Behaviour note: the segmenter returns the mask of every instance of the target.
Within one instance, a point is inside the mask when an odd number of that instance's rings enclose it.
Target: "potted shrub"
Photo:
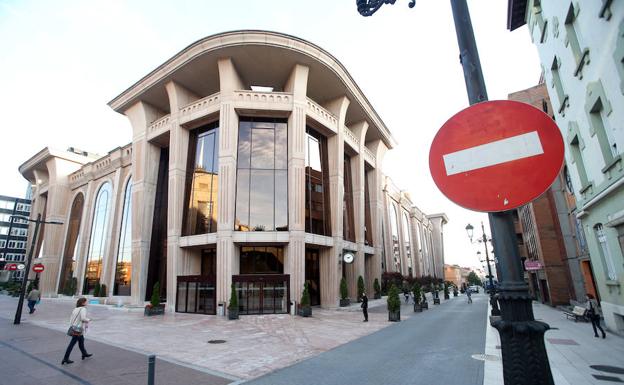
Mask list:
[[[361,276],[358,277],[357,286],[357,292],[358,290],[357,299],[357,303],[362,302],[362,297],[365,291],[365,287],[363,277]]]
[[[401,302],[400,304],[399,291],[398,289],[393,283],[389,290],[387,301],[388,313],[388,320],[391,322],[396,322],[400,321],[400,310]]]
[[[413,291],[414,305],[414,312],[422,312],[421,300],[422,296],[420,285],[418,283],[414,283],[412,290]]]
[[[440,303],[438,288],[436,284],[432,284],[432,288],[433,302],[434,305],[439,305]]]
[[[300,304],[299,315],[303,317],[310,317],[312,313],[312,310],[310,304],[310,297],[309,293],[308,282],[304,282],[304,288],[301,299]]]
[[[350,300],[348,296],[348,290],[346,280],[344,277],[341,279],[340,286],[340,298],[341,296],[340,303],[340,307],[345,307],[350,305]]]
[[[443,287],[444,293],[444,299],[447,300],[450,298],[449,288],[449,284],[446,282],[444,284],[444,289]]]
[[[150,303],[145,306],[144,315],[149,316],[160,315],[164,314],[164,306],[160,302],[160,286],[159,282],[156,282],[153,287]]]
[[[453,285],[453,296],[456,297],[458,296],[458,291],[457,286]]]
[[[374,284],[374,299],[380,299],[381,297],[381,288],[379,282],[380,281],[376,278],[375,277]]]
[[[231,286],[231,295],[228,307],[228,319],[231,320],[235,320],[239,318],[239,309],[237,296],[234,283],[232,283]]]

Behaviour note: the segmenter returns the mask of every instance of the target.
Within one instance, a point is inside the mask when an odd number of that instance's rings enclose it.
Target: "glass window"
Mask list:
[[[76,292],[70,292],[71,282],[76,265],[77,248],[80,228],[84,204],[84,195],[81,193],[75,197],[71,208],[65,245],[63,256],[62,255],[63,260],[61,273],[59,283],[59,293],[70,295],[74,295]]]
[[[189,163],[186,181],[187,185],[186,208],[183,235],[191,235],[217,232],[218,170],[218,124],[214,123],[206,127],[195,130],[192,134],[189,146],[189,159]]]
[[[92,294],[96,284],[98,283],[101,275],[102,264],[106,245],[106,231],[108,227],[110,198],[112,191],[111,183],[106,182],[100,188],[95,201],[95,206],[88,252],[86,260],[84,285],[83,290],[83,294]]]
[[[611,253],[607,243],[607,237],[602,224],[599,223],[595,225],[594,229],[596,233],[597,239],[599,244],[604,268],[605,266],[605,271],[609,280],[617,281],[617,276],[616,272],[615,267]]]
[[[373,235],[372,231],[371,210],[371,205],[369,189],[369,181],[368,172],[365,172],[365,185],[364,183],[365,191],[365,208],[364,212],[365,218],[365,244],[369,246],[373,246]]]
[[[402,273],[401,261],[400,254],[399,231],[398,226],[398,215],[396,205],[393,203],[391,203],[391,211],[390,215],[392,238],[392,245],[393,255],[395,267],[395,271]]]
[[[406,258],[408,262],[408,266],[409,268],[413,268],[411,258],[411,237],[409,227],[409,217],[405,211],[403,214],[403,237],[404,247],[405,245]]]
[[[355,242],[355,233],[354,226],[353,207],[352,178],[350,158],[346,156],[344,157],[343,176],[343,186],[344,190],[343,199],[343,238],[348,241]]]
[[[236,231],[283,231],[288,230],[288,219],[287,148],[287,124],[280,120],[272,119],[261,119],[241,118],[239,128],[235,227]]]
[[[306,170],[306,186],[305,209],[306,216],[305,231],[310,233],[331,236],[330,218],[329,187],[329,182],[326,139],[309,127],[307,127],[305,154]]]
[[[124,197],[124,201],[118,251],[117,257],[113,295],[118,295],[127,296],[131,295],[131,287],[132,265],[131,256],[132,243],[131,229],[132,217],[131,213],[132,207],[131,197],[132,191],[132,179],[129,179],[126,185]]]
[[[241,247],[240,260],[240,274],[283,274],[283,249],[280,247]]]

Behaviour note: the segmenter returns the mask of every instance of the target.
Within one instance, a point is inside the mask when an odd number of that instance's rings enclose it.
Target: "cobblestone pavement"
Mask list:
[[[413,316],[406,320],[292,366],[246,383],[252,385],[341,385],[352,384],[365,385],[390,384],[431,385],[435,384],[454,385],[482,385],[484,362],[471,358],[473,354],[483,354],[485,347],[485,330],[487,298],[484,294],[473,294],[473,304],[468,304],[464,295],[444,302],[440,306],[429,305],[429,309],[421,313],[411,313]],[[402,316],[408,310],[405,306],[402,310]]]
[[[160,358],[195,367],[226,378],[237,379],[248,379],[257,377],[306,359],[389,326],[385,309],[385,300],[370,300],[371,312],[368,323],[363,323],[359,304],[337,310],[314,309],[312,318],[295,317],[288,315],[243,316],[237,321],[228,321],[224,317],[175,313],[169,313],[164,316],[144,317],[141,309],[118,308],[104,305],[88,305],[89,316],[92,320],[87,335],[88,341],[95,341],[144,354],[155,354]],[[23,324],[38,326],[64,333],[67,329],[69,315],[75,304],[75,299],[48,299],[44,298],[33,315],[29,315],[27,309],[23,313]],[[17,298],[0,295],[0,321],[11,324],[17,304]],[[413,314],[408,306],[404,305],[403,318]],[[221,344],[208,344],[209,340],[226,340]]]

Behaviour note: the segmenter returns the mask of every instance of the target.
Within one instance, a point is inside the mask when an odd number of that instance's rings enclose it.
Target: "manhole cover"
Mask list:
[[[620,374],[624,374],[624,368],[620,367],[604,365],[591,365],[590,368],[600,371],[609,373]]]
[[[221,344],[226,342],[226,340],[222,340],[216,339],[218,340],[209,340],[208,343],[213,344]]]
[[[474,359],[484,361],[498,361],[501,359],[500,358],[494,355],[482,354],[473,354],[471,357]]]

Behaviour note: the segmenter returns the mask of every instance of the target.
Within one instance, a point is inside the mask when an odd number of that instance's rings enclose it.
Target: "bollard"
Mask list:
[[[155,355],[149,355],[148,358],[148,385],[154,385],[155,371]]]

